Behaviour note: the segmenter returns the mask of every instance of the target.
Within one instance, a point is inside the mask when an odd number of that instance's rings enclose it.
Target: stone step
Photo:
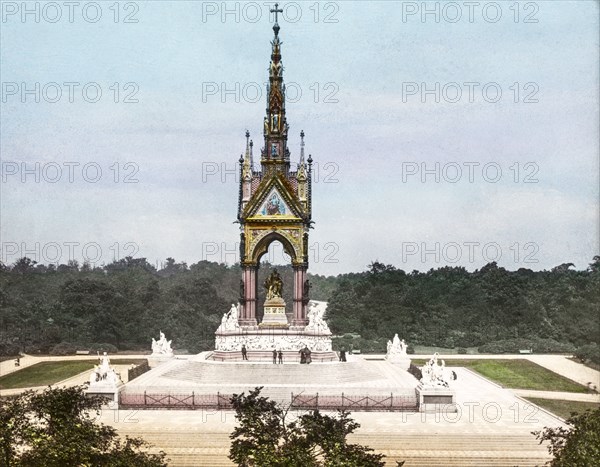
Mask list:
[[[386,456],[387,465],[395,466],[395,460],[406,460],[405,467],[467,467],[471,466],[486,467],[531,467],[544,464],[549,458],[544,446],[539,446],[534,437],[529,438],[526,433],[519,435],[489,435],[480,433],[454,434],[438,433],[434,436],[415,433],[406,434],[388,433],[369,433],[359,432],[348,437],[350,442],[366,445]],[[235,465],[227,459],[231,441],[227,432],[182,431],[173,429],[166,431],[152,431],[138,430],[120,433],[141,437],[153,445],[151,453],[161,449],[167,452],[171,466],[208,466],[221,467]]]
[[[513,452],[521,450],[545,452],[544,447],[540,448],[537,442],[533,436],[529,439],[523,436],[516,437],[504,436],[467,435],[454,437],[439,435],[433,436],[405,436],[387,433],[383,433],[379,435],[359,433],[350,435],[349,441],[364,444],[384,450],[392,450],[396,449],[407,450],[448,451],[447,447],[462,447],[461,451],[508,451]],[[210,433],[198,431],[163,431],[159,432],[149,431],[138,431],[136,435],[142,436],[152,443],[158,443],[171,446],[191,444],[195,446],[208,445],[228,445],[230,441],[229,433]]]
[[[535,457],[513,456],[508,455],[500,458],[494,458],[479,456],[467,456],[449,457],[445,455],[441,457],[434,457],[424,453],[419,457],[414,457],[407,454],[395,453],[386,455],[386,466],[396,466],[396,461],[405,461],[405,467],[515,467],[534,467],[543,465],[548,461],[548,457],[540,456]],[[180,453],[168,452],[169,466],[176,467],[194,467],[199,466],[222,467],[228,467],[236,465],[228,459],[227,454],[220,455],[197,453]]]

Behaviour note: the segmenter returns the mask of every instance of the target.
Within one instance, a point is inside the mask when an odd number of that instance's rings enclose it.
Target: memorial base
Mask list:
[[[284,361],[293,362],[299,354],[300,349],[307,347],[312,351],[311,357],[313,362],[322,361],[337,361],[339,356],[332,350],[331,333],[324,333],[307,331],[303,328],[286,328],[270,327],[266,328],[260,327],[241,327],[234,331],[218,331],[215,335],[215,350],[209,359],[221,361],[231,361],[242,360],[241,349],[243,344],[246,348],[248,359],[256,361],[269,361],[272,357],[272,350],[281,350],[287,357]]]
[[[456,400],[456,394],[454,390],[448,387],[438,386],[433,387],[420,385],[416,389],[419,405],[419,412],[436,413],[457,413]]]

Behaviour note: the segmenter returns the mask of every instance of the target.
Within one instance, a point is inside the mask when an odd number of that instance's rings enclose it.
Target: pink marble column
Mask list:
[[[294,267],[294,279],[293,302],[293,317],[292,326],[306,326],[306,316],[303,301],[304,303],[304,284],[306,276],[306,268],[299,266],[301,267]]]
[[[243,315],[240,320],[240,325],[245,326],[254,326],[257,324],[256,317],[256,267],[244,267],[243,271],[244,291],[245,304],[243,308]]]

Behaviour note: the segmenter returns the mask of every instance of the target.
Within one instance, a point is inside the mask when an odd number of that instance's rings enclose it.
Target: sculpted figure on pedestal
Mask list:
[[[276,268],[265,281],[264,287],[267,291],[266,298],[267,301],[276,298],[281,298],[283,290],[283,282],[280,275]]]
[[[407,357],[407,345],[404,340],[405,339],[400,340],[396,332],[392,341],[388,341],[387,346],[387,353],[386,358],[390,359],[389,358],[394,356],[398,356]]]

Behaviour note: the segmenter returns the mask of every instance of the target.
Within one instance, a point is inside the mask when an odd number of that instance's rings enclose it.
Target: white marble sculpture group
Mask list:
[[[407,356],[407,345],[404,340],[405,339],[400,340],[396,332],[392,341],[388,340],[387,347],[387,351],[386,358],[390,359],[392,357],[398,355],[403,356]]]
[[[232,303],[231,309],[223,316],[215,338],[215,351],[239,351],[244,344],[248,350],[272,350],[275,346],[278,350],[287,351],[296,351],[307,346],[311,351],[332,351],[331,338],[331,333],[328,326],[323,317],[327,306],[327,302],[310,301],[307,315],[309,322],[305,328],[305,334],[291,334],[279,336],[275,345],[273,336],[267,334],[241,335],[238,320],[238,307]]]
[[[318,334],[330,334],[330,330],[327,324],[324,319],[324,314],[327,307],[327,302],[323,302],[311,301],[308,308],[307,315],[309,322],[305,329],[308,331],[312,331]]]
[[[123,383],[122,382],[119,376],[114,369],[111,367],[107,352],[104,352],[102,357],[100,357],[100,364],[95,366],[90,375],[89,383],[90,382],[89,390],[93,390],[95,388],[108,388],[106,387],[115,388]]]
[[[387,347],[387,351],[385,359],[391,363],[399,365],[402,369],[406,370],[409,368],[411,361],[407,354],[407,345],[404,339],[400,340],[396,332],[392,341],[388,340]]]
[[[171,340],[167,340],[164,333],[160,330],[160,336],[159,340],[152,339],[152,356],[173,356],[173,351],[171,347]]]
[[[449,387],[449,381],[456,379],[456,375],[453,371],[449,370],[445,367],[445,362],[442,358],[441,364],[437,362],[439,354],[436,352],[428,362],[421,368],[422,376],[421,382],[424,387]]]
[[[229,331],[238,331],[240,327],[238,321],[238,312],[239,314],[238,306],[232,303],[231,309],[223,315],[220,325],[217,330],[218,332]]]

